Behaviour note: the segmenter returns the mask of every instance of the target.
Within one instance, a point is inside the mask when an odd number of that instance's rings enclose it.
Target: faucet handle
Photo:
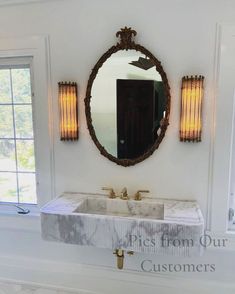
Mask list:
[[[147,190],[138,190],[134,196],[134,200],[138,201],[142,200],[142,196],[141,193],[148,193],[151,191]]]
[[[116,195],[113,189],[114,188],[106,187],[102,187],[102,190],[109,191],[109,198],[113,198],[111,199],[116,198]]]

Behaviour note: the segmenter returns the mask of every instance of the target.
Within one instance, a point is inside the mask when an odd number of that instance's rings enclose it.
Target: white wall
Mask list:
[[[152,197],[159,197],[189,199],[197,199],[206,218],[208,199],[209,154],[210,150],[214,59],[216,22],[235,22],[235,2],[231,0],[148,0],[144,1],[128,0],[111,1],[107,0],[92,1],[86,0],[62,0],[25,5],[0,7],[0,38],[27,35],[50,35],[52,86],[54,106],[55,173],[56,191],[58,195],[64,191],[77,191],[98,192],[102,186],[112,186],[117,189],[126,186],[131,193],[140,188],[149,188]],[[138,32],[137,40],[153,53],[161,62],[168,76],[172,96],[170,124],[165,137],[158,150],[147,160],[133,167],[124,168],[116,165],[100,155],[89,135],[86,124],[83,100],[85,96],[86,86],[91,69],[103,52],[116,43],[115,32],[125,25],[133,27]],[[80,263],[96,264],[98,266],[114,266],[115,261],[111,251],[43,242],[40,238],[39,222],[35,219],[35,231],[27,229],[27,224],[23,231],[5,230],[1,228],[0,255],[16,259],[24,260],[24,269],[31,266],[25,260],[34,260],[36,265],[40,262],[55,263],[55,268],[51,270],[51,277],[58,272],[59,284],[77,286],[75,275],[73,280],[66,276],[60,277],[59,272],[67,270],[60,268],[60,264],[71,264],[75,266]],[[179,126],[180,90],[181,77],[188,74],[202,74],[206,77],[205,84],[205,98],[203,107],[203,133],[202,142],[197,144],[180,143],[178,137]],[[57,81],[70,80],[78,82],[79,88],[79,110],[80,138],[77,143],[64,143],[59,140],[57,97]],[[199,276],[199,278],[215,281],[222,280],[231,282],[234,274],[235,253],[208,251],[204,256],[194,262],[217,263],[217,270],[214,274]],[[12,278],[40,282],[39,275],[18,276],[8,265],[8,271],[1,263],[0,268],[0,276],[7,279]],[[131,270],[140,270],[140,261],[147,256],[138,255],[128,258],[126,267]],[[154,257],[155,262],[184,262],[181,260]],[[150,276],[141,273],[142,277],[138,276],[136,280],[148,284]],[[44,279],[48,284],[55,283],[56,279]],[[158,276],[153,274],[151,280]],[[129,279],[122,275],[121,279]]]

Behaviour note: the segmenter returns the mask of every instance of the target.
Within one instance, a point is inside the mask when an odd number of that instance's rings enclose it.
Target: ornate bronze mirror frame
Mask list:
[[[102,55],[92,70],[89,78],[86,92],[85,105],[85,109],[88,128],[91,136],[95,144],[100,151],[101,154],[110,160],[117,164],[125,167],[134,165],[144,160],[150,156],[159,146],[162,140],[165,135],[166,130],[169,123],[170,105],[170,89],[167,77],[165,72],[160,62],[153,54],[140,44],[136,44],[133,38],[138,33],[130,28],[125,27],[116,33],[116,37],[120,37],[120,41],[116,45],[112,46],[109,50]],[[161,122],[161,131],[158,137],[152,146],[143,154],[139,157],[134,159],[119,159],[115,157],[106,151],[106,149],[102,146],[97,138],[92,122],[91,111],[91,107],[90,103],[92,98],[91,93],[93,83],[97,75],[99,70],[107,59],[114,53],[121,50],[129,50],[132,49],[140,52],[152,60],[157,72],[161,75],[163,86],[164,84],[164,94],[166,98],[166,104],[165,115]]]

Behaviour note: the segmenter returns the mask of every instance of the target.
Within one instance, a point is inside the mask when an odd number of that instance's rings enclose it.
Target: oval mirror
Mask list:
[[[130,28],[125,27],[115,34],[121,39],[118,43],[110,48],[98,61],[91,73],[88,83],[85,101],[86,115],[89,130],[92,138],[102,155],[114,162],[123,166],[130,166],[142,161],[148,157],[157,149],[165,134],[168,125],[170,109],[170,92],[167,77],[159,61],[145,48],[132,40],[137,33]]]

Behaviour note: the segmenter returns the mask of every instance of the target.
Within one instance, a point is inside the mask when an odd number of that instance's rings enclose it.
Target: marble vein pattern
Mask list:
[[[204,233],[204,221],[199,207],[197,203],[193,201],[183,201],[147,198],[141,201],[114,199],[108,199],[107,196],[81,193],[64,193],[64,194],[46,205],[41,210],[41,216],[42,236],[44,240],[61,242],[66,243],[112,249],[120,248],[126,250],[130,250],[138,252],[164,255],[187,256],[194,256],[201,255],[205,249],[201,245],[200,239]]]

